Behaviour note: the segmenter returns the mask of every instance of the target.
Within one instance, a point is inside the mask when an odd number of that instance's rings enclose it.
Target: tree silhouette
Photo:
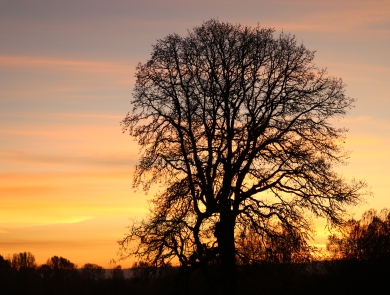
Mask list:
[[[46,263],[51,269],[56,270],[71,271],[76,269],[78,267],[73,263],[71,262],[67,259],[62,257],[54,256],[50,258],[49,258]]]
[[[96,264],[90,263],[85,263],[81,270],[81,277],[83,281],[84,289],[83,295],[84,294],[104,294],[104,291],[101,289],[104,287],[105,277],[105,271],[102,266],[100,266]]]
[[[164,189],[152,199],[150,215],[141,222],[134,221],[129,228],[129,233],[120,243],[124,256],[135,255],[154,266],[161,266],[175,258],[184,266],[206,265],[216,258],[221,264],[222,274],[226,280],[225,288],[234,293],[236,273],[236,244],[242,227],[251,225],[254,234],[261,236],[273,236],[281,224],[287,229],[294,230],[305,242],[310,236],[310,215],[325,217],[332,225],[342,222],[345,205],[353,204],[359,200],[364,182],[348,182],[334,172],[334,166],[345,161],[347,155],[340,146],[346,130],[332,127],[332,120],[342,117],[355,101],[344,94],[345,86],[340,79],[328,76],[326,70],[317,68],[313,63],[314,52],[296,43],[294,36],[284,34],[274,37],[272,29],[246,27],[210,20],[188,32],[185,38],[174,33],[156,42],[150,60],[136,67],[136,81],[132,103],[133,108],[122,122],[122,128],[134,137],[142,148],[140,161],[135,170],[134,186],[147,190],[158,182]],[[138,243],[134,249],[131,244],[134,239]]]
[[[35,269],[37,266],[34,255],[32,253],[28,252],[25,252],[21,253],[15,253],[12,258],[11,263],[12,268],[18,271],[26,269]]]
[[[115,266],[112,270],[112,280],[117,281],[125,280],[124,279],[124,272],[121,266],[122,265],[119,265]]]
[[[1,255],[0,256],[0,286],[2,293],[6,294],[10,294],[12,290],[12,281],[13,275],[10,261],[6,259]]]
[[[62,289],[68,289],[74,286],[74,282],[78,276],[77,265],[71,262],[67,259],[63,257],[53,256],[47,260],[46,264],[49,268],[45,267],[43,270],[50,276],[50,280],[54,283],[55,290]],[[44,268],[44,265],[40,266]]]
[[[9,271],[11,268],[11,264],[9,260],[5,259],[4,258],[1,254],[0,256],[0,272],[7,271]]]
[[[103,267],[96,264],[88,263],[86,263],[83,267],[81,272],[84,279],[88,280],[93,281],[101,280],[105,278],[105,272],[103,268]]]
[[[13,288],[16,294],[30,294],[34,286],[34,282],[36,281],[36,277],[35,273],[37,266],[34,255],[29,252],[22,252],[13,254],[11,261],[11,266],[14,271],[13,273],[14,277],[14,281]]]
[[[334,234],[328,237],[327,249],[335,259],[342,259],[370,260],[389,259],[390,257],[390,212],[386,209],[382,209],[380,213],[373,209],[372,209],[365,212],[360,220],[356,220],[352,219],[348,221],[341,231],[341,235]]]

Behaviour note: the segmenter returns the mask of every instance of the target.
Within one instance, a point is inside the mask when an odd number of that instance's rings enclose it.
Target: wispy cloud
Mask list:
[[[129,152],[128,154],[110,154],[106,155],[102,154],[99,156],[95,154],[94,156],[84,154],[78,156],[74,154],[37,154],[23,151],[13,150],[0,150],[0,157],[3,159],[2,162],[18,162],[34,164],[45,165],[63,165],[94,166],[99,166],[103,167],[108,166],[125,166],[128,170],[130,164],[133,163],[134,164],[137,159],[137,154]]]
[[[39,120],[45,119],[49,120],[56,119],[56,120],[62,118],[66,119],[71,118],[77,118],[86,119],[90,118],[97,119],[115,119],[116,123],[120,121],[124,118],[124,115],[111,114],[108,112],[76,112],[72,113],[55,111],[57,112],[43,112],[38,114],[30,112],[13,112],[11,111],[4,114],[4,116],[9,117],[18,118],[22,118],[41,119]]]
[[[112,74],[112,73],[129,74],[129,75],[134,73],[134,67],[131,65],[126,65],[118,64],[111,62],[90,61],[82,60],[78,60],[56,59],[41,57],[21,56],[8,56],[0,55],[0,66],[5,67],[22,67],[45,68],[54,68],[58,70],[67,70],[81,72],[97,73]]]

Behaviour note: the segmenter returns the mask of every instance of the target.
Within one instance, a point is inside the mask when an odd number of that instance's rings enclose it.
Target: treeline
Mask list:
[[[29,252],[14,253],[11,257],[5,258],[0,254],[0,294],[19,295],[47,295],[106,294],[116,295],[129,294],[167,294],[163,292],[171,292],[175,286],[174,282],[177,277],[177,269],[168,265],[166,268],[157,270],[142,262],[134,264],[131,270],[124,270],[119,264],[111,269],[103,269],[103,267],[93,263],[86,263],[80,268],[74,263],[63,257],[55,256],[48,259],[45,264],[38,265],[33,254]]]
[[[373,292],[387,287],[387,282],[390,275],[390,211],[385,209],[380,212],[373,210],[366,211],[360,220],[349,220],[338,234],[329,235],[327,246],[327,256],[317,256],[314,247],[308,247],[297,232],[281,228],[277,238],[254,239],[249,229],[242,232],[237,239],[237,253],[239,294],[338,294],[361,293],[362,291]],[[96,264],[88,263],[79,268],[66,258],[55,256],[48,259],[46,263],[38,266],[33,255],[29,252],[15,254],[7,259],[0,255],[0,278],[1,294],[146,294],[219,294],[220,286],[225,282],[219,271],[218,261],[214,261],[207,265],[194,264],[190,267],[174,267],[170,265],[157,269],[142,261],[134,264],[130,275],[126,276],[120,265],[108,271]]]

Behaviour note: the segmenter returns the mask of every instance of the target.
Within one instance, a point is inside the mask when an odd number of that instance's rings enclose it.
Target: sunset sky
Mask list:
[[[118,246],[116,242],[125,234],[129,218],[142,218],[148,211],[147,199],[153,197],[132,189],[132,173],[137,162],[139,148],[129,135],[122,133],[119,123],[130,109],[135,67],[138,62],[145,62],[150,56],[153,43],[171,33],[186,34],[188,30],[213,17],[226,22],[273,27],[278,35],[282,31],[292,34],[309,49],[317,51],[315,61],[316,65],[327,68],[330,75],[342,78],[347,85],[347,95],[358,99],[355,106],[344,119],[333,123],[349,128],[345,148],[352,151],[348,166],[337,168],[347,178],[365,179],[374,193],[363,204],[350,210],[356,217],[369,208],[381,209],[390,205],[390,0],[275,0],[271,1],[253,0],[167,0],[109,0],[0,0],[0,254],[4,256],[23,251],[32,251],[40,265],[54,255],[62,256],[79,265],[91,262],[108,268],[110,259],[117,257]],[[325,244],[327,234],[320,223],[315,244]],[[133,261],[120,261],[121,266],[130,266]]]

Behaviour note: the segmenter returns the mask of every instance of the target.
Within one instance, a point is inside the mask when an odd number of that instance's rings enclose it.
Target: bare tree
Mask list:
[[[133,109],[122,122],[123,129],[136,139],[141,147],[141,158],[135,172],[134,187],[142,186],[147,192],[151,185],[158,183],[165,188],[152,199],[150,215],[142,221],[133,223],[127,236],[120,242],[124,255],[136,255],[158,267],[175,258],[184,266],[203,265],[214,259],[219,259],[230,289],[235,287],[235,252],[237,237],[241,227],[251,224],[255,234],[272,236],[282,223],[285,229],[296,229],[305,240],[310,237],[310,216],[327,218],[330,224],[342,223],[345,205],[355,204],[359,200],[364,183],[357,181],[347,182],[334,171],[334,166],[345,162],[347,155],[340,146],[347,130],[332,127],[332,119],[343,117],[355,100],[344,95],[345,86],[341,79],[328,76],[325,69],[319,69],[313,64],[314,52],[297,43],[294,37],[283,33],[275,38],[272,29],[246,27],[210,20],[188,32],[185,38],[174,33],[156,42],[150,60],[136,67],[136,82],[132,101]],[[129,243],[134,240],[138,242],[134,249]]]

